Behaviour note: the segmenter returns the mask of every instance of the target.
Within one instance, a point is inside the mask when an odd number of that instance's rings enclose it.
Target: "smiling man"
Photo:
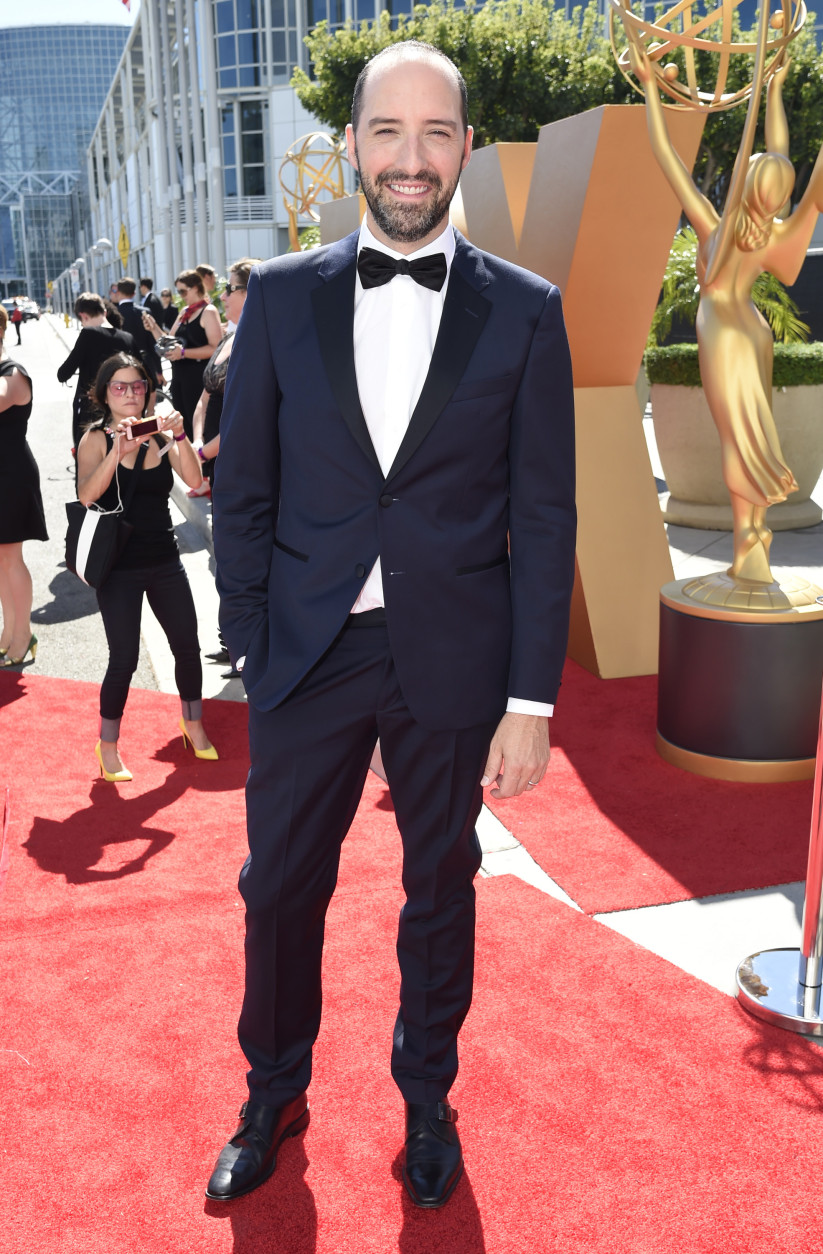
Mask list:
[[[575,533],[572,378],[558,288],[473,247],[448,224],[448,208],[471,152],[465,85],[452,61],[427,45],[403,41],[375,56],[358,79],[346,142],[369,208],[359,231],[333,246],[269,261],[253,271],[229,369],[214,492],[214,530],[222,629],[248,692],[251,760],[247,789],[249,853],[239,881],[246,908],[246,985],[238,1035],[248,1063],[249,1099],[208,1183],[207,1196],[226,1201],[251,1191],[272,1175],[280,1143],[307,1127],[312,1050],[320,1024],[322,947],[326,909],[335,887],[340,847],[354,816],[378,735],[402,841],[404,902],[396,938],[401,981],[390,1069],[406,1105],[404,1185],[416,1205],[437,1208],[450,1198],[464,1167],[450,1092],[458,1070],[457,1038],[473,995],[474,879],[482,859],[474,830],[486,785],[495,797],[512,798],[541,784],[549,759],[548,724],[564,660],[573,574]]]

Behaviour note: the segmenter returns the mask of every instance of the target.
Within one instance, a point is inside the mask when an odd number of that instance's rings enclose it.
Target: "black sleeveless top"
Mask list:
[[[173,483],[173,471],[165,455],[158,466],[148,469],[144,465],[139,471],[131,470],[120,464],[118,470],[121,500],[125,498],[135,473],[137,477],[134,494],[127,510],[123,516],[134,528],[115,565],[115,569],[132,569],[152,567],[179,558],[179,552],[169,509],[169,497]],[[98,501],[102,509],[111,510],[117,506],[117,486],[114,475],[111,483]],[[112,437],[105,431],[107,453],[112,447]],[[153,437],[161,449],[166,442],[157,437]]]
[[[0,413],[0,434],[2,438],[2,455],[0,459],[0,544],[17,543],[32,539],[46,541],[48,537],[41,494],[38,467],[26,439],[28,421],[32,411],[32,400],[26,404],[10,406]],[[22,365],[5,358],[0,364],[0,376],[10,375],[16,367],[28,380],[30,375]]]

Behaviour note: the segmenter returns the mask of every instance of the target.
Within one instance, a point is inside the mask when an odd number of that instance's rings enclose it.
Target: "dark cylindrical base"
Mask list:
[[[810,777],[813,773],[818,731],[820,685],[823,674],[823,611],[800,614],[782,612],[773,616],[729,614],[721,608],[678,604],[679,584],[665,587],[661,601],[658,709],[658,749],[666,759],[701,774],[730,779],[768,780]]]

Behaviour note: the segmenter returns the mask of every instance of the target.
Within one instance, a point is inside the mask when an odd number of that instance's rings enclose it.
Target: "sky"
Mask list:
[[[74,24],[86,23],[132,25],[139,8],[140,0],[131,0],[131,13],[120,0],[27,0],[26,4],[17,0],[0,0],[0,29],[19,26]]]

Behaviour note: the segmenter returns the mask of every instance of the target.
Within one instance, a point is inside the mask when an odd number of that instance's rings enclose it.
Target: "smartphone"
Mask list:
[[[156,417],[152,417],[143,421],[132,424],[128,429],[127,434],[127,438],[132,440],[140,436],[156,433],[159,429],[159,421]]]

